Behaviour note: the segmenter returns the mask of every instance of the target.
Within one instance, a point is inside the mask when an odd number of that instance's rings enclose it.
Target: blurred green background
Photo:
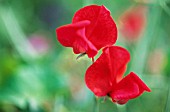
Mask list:
[[[105,5],[110,11],[119,29],[119,20],[121,15],[132,7],[140,5],[145,7],[148,10],[145,12],[146,20],[146,24],[143,31],[138,37],[137,41],[133,42],[128,41],[119,30],[119,38],[116,44],[123,46],[129,50],[131,54],[131,61],[128,66],[127,72],[125,75],[132,71],[138,74],[145,83],[151,88],[152,92],[150,93],[145,93],[141,96],[135,99],[129,101],[126,105],[121,106],[113,103],[108,99],[104,103],[102,98],[99,99],[99,112],[170,112],[170,33],[170,0],[0,0],[0,112],[93,112],[95,107],[95,102],[93,94],[86,86],[84,80],[84,75],[87,67],[91,65],[91,61],[85,56],[78,60],[76,60],[77,55],[73,54],[72,49],[62,47],[56,39],[55,29],[62,25],[71,23],[71,19],[76,11],[84,6],[92,4]]]

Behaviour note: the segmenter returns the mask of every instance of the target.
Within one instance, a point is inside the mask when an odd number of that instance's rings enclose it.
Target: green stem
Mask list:
[[[94,94],[94,105],[93,112],[99,112],[99,100]]]
[[[118,112],[126,112],[126,105],[125,104],[123,105],[116,104]]]
[[[165,111],[163,112],[169,112],[170,110],[170,106],[169,108],[170,102],[170,86],[168,86],[168,91],[167,100],[165,108]]]

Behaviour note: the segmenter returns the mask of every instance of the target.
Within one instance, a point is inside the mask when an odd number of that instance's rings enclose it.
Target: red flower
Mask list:
[[[56,29],[56,33],[58,38],[58,40],[63,46],[68,47],[72,47],[75,54],[83,53],[87,53],[87,54],[89,58],[94,57],[97,53],[97,51],[103,47],[108,46],[106,45],[111,45],[115,43],[117,39],[117,29],[115,24],[110,14],[110,13],[104,6],[90,5],[91,6],[87,6],[81,9],[76,12],[73,18],[72,23],[64,26],[62,26]]]
[[[137,39],[141,33],[144,29],[146,25],[146,7],[142,6],[134,6],[136,7],[132,7],[124,13],[123,14],[120,18],[119,21],[120,19],[120,30],[122,34],[125,39],[127,38],[128,41],[133,41],[137,40]]]
[[[141,95],[144,91],[148,91],[149,92],[151,91],[144,83],[136,74],[132,72],[124,78],[122,77],[125,71],[126,71],[126,67],[128,63],[130,60],[130,56],[129,52],[125,49],[121,47],[115,46],[110,46],[103,49],[103,52],[99,58],[87,69],[85,77],[85,80],[88,87],[95,95],[101,97],[101,96],[105,96],[107,95],[111,97],[113,102],[117,102],[119,104],[123,104],[127,102],[129,100],[137,97]]]

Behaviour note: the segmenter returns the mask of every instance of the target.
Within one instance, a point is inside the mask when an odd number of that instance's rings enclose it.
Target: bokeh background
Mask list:
[[[138,74],[141,79],[151,88],[152,92],[150,93],[146,93],[134,100],[130,100],[127,104],[122,106],[114,104],[108,98],[104,103],[103,98],[99,99],[98,112],[170,112],[170,31],[170,0],[0,0],[0,112],[94,112],[96,106],[93,93],[86,87],[84,80],[84,75],[87,68],[91,65],[91,61],[85,56],[76,61],[77,55],[73,54],[72,49],[61,46],[56,38],[55,29],[62,25],[71,23],[72,17],[77,10],[87,5],[93,4],[104,5],[109,9],[117,25],[119,34],[116,45],[120,45],[128,49],[131,55],[131,60],[125,75],[132,71]]]

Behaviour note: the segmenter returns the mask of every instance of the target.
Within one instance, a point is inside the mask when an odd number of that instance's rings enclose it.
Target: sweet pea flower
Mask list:
[[[133,99],[141,95],[144,91],[148,91],[149,92],[151,91],[147,86],[136,74],[132,72],[128,75],[125,77],[123,77],[124,72],[126,71],[126,67],[128,63],[130,60],[130,56],[129,52],[125,49],[121,47],[117,46],[108,46],[103,49],[103,53],[101,55],[87,70],[85,75],[85,79],[87,87],[97,96],[100,97],[106,96],[107,95],[111,97],[112,101],[119,104],[123,104],[127,103],[130,99]]]
[[[147,8],[143,6],[132,6],[134,7],[130,7],[130,9],[129,9],[122,14],[119,19],[120,25],[120,31],[122,35],[126,41],[133,42],[138,40],[140,35],[141,35],[146,25],[146,19],[147,21],[146,16]]]
[[[106,7],[102,5],[102,6],[95,5],[92,5],[82,8],[75,13],[71,24],[68,24],[60,27],[56,29],[56,33],[58,41],[64,46],[67,47],[72,47],[75,54],[83,53],[87,54],[89,58],[93,58],[101,48],[106,47],[104,46],[112,45],[116,42],[117,38],[117,28],[115,23],[112,18],[110,14],[110,12]]]

